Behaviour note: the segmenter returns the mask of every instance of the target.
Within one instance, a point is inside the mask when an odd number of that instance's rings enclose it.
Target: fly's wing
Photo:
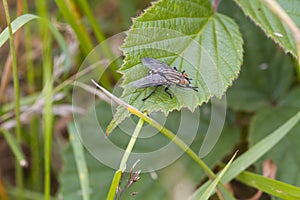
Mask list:
[[[148,58],[143,58],[142,61],[143,65],[147,66],[149,69],[155,73],[164,73],[168,71],[175,71],[174,69],[170,67],[166,64],[162,62],[152,58],[150,58],[146,57]]]
[[[153,86],[164,85],[168,84],[168,83],[167,79],[162,76],[158,74],[152,74],[145,77],[135,81],[130,84],[136,88],[144,88]]]

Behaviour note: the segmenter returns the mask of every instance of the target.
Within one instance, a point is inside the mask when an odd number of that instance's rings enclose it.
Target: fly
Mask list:
[[[144,101],[154,94],[158,87],[161,86],[165,86],[164,90],[169,96],[172,100],[172,94],[168,91],[169,87],[173,85],[185,88],[190,88],[198,92],[197,87],[194,87],[190,85],[190,80],[193,80],[192,79],[188,77],[187,73],[183,70],[182,72],[179,72],[176,67],[173,67],[173,68],[162,62],[152,58],[143,58],[142,61],[143,65],[147,66],[150,70],[147,76],[138,80],[133,82],[132,84],[137,88],[155,87],[154,89],[149,95],[142,99],[142,101]]]

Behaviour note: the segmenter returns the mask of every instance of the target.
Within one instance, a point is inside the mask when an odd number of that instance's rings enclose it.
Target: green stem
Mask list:
[[[18,73],[16,55],[14,44],[13,34],[11,25],[10,18],[7,1],[3,0],[4,9],[5,11],[9,34],[10,49],[12,58],[13,76],[14,87],[15,103],[15,109],[16,129],[15,127],[17,143],[21,146],[22,135],[21,130],[20,109],[20,90],[19,86]],[[21,199],[23,187],[23,173],[22,168],[17,160],[16,160],[15,164],[16,168],[16,180],[17,186],[20,190],[19,191],[20,196],[19,196]]]
[[[120,163],[119,170],[116,171],[114,176],[112,182],[109,192],[107,196],[107,200],[114,200],[116,195],[117,188],[119,185],[120,180],[122,175],[122,172],[124,172],[126,168],[126,164],[132,150],[140,132],[144,122],[145,121],[141,118],[140,118],[138,123],[131,138],[123,156]]]
[[[104,88],[98,84],[93,80],[92,81],[101,91],[103,93],[110,98],[119,105],[125,108],[131,113],[137,116],[141,119],[148,123],[148,124],[152,126],[163,134],[189,155],[192,159],[202,167],[209,177],[209,178],[213,179],[216,177],[215,175],[207,165],[198,157],[196,153],[191,150],[188,145],[187,145],[179,138],[173,133],[169,130],[161,125],[157,122],[140,111],[122,100],[118,98],[109,92]],[[84,88],[86,88],[84,86],[77,82],[77,86]]]
[[[41,34],[43,37],[43,92],[42,92],[45,98],[45,103],[43,111],[43,121],[44,143],[44,199],[49,200],[51,197],[51,148],[52,142],[53,124],[52,101],[53,91],[52,68],[52,37],[49,31],[47,26],[46,21],[41,21],[40,30]],[[38,10],[39,14],[47,19],[48,15],[47,10],[44,8],[47,2],[37,1]]]
[[[126,163],[132,150],[138,136],[143,125],[144,121],[144,120],[140,118],[140,119],[137,125],[131,138],[129,143],[123,156],[121,161],[119,169],[123,171],[124,171],[126,167]]]
[[[41,155],[41,151],[40,147],[41,147],[39,140],[39,123],[38,118],[37,116],[33,116],[31,121],[29,129],[31,134],[29,144],[30,142],[31,161],[31,165],[30,180],[31,186],[34,191],[41,191],[42,189],[42,187],[40,183],[42,181],[41,176],[42,178],[41,169],[41,162],[42,164],[40,153]]]
[[[26,76],[29,87],[29,91],[32,92],[35,90],[35,82],[34,78],[35,76],[35,72],[33,62],[33,58],[32,60],[33,55],[32,48],[32,44],[31,29],[29,25],[25,26],[24,27],[25,45],[26,58],[27,70],[26,69],[27,76]],[[24,1],[24,13],[28,13],[28,5],[27,1]]]
[[[84,152],[84,147],[81,140],[79,135],[77,135],[77,132],[74,123],[69,123],[68,126],[69,137],[70,141],[74,154],[78,175],[80,181],[81,189],[82,200],[90,200],[90,187],[89,174],[86,160]]]
[[[8,144],[15,157],[17,161],[18,164],[22,166],[26,166],[27,164],[27,162],[23,153],[21,147],[17,142],[10,132],[4,129],[0,129],[0,132],[2,132],[6,141]]]
[[[206,172],[210,179],[214,179],[215,178],[215,174],[211,170],[198,156],[195,152],[190,149],[188,145],[187,145],[179,138],[172,132],[155,121],[146,115],[139,111],[135,109],[133,111],[130,107],[129,109],[127,108],[129,111],[130,112],[142,119],[150,125],[152,126],[159,131],[173,142],[179,147],[187,154],[197,163],[202,167],[205,172]]]
[[[30,148],[31,158],[31,171],[29,177],[31,189],[35,190],[36,191],[41,191],[41,186],[40,181],[42,180],[41,177],[41,168],[40,151],[39,138],[38,119],[35,115],[30,122],[29,126],[30,134],[29,144]],[[25,49],[27,69],[26,71],[27,75],[27,80],[29,88],[30,93],[34,92],[36,88],[34,87],[36,86],[35,81],[35,71],[32,58],[33,57],[32,46],[31,27],[30,29],[29,23],[28,25],[24,27],[25,45]],[[28,13],[28,2],[24,1],[23,5],[24,13]]]
[[[93,80],[92,81],[101,91],[103,93],[110,98],[115,102],[121,106],[125,108],[131,113],[137,116],[141,119],[142,119],[150,125],[157,129],[159,131],[167,137],[190,156],[200,167],[202,167],[210,179],[213,180],[217,177],[216,176],[210,168],[198,157],[196,153],[191,150],[188,145],[187,145],[179,138],[173,133],[169,130],[164,127],[154,120],[150,118],[146,115],[137,109],[120,99],[115,96],[102,87]],[[223,199],[219,190],[220,189],[217,189],[218,195],[221,199]],[[225,186],[221,183],[220,184],[221,188],[226,190]],[[80,84],[77,85],[80,86]]]
[[[94,32],[96,37],[98,41],[98,43],[100,43],[106,39],[104,32],[102,31],[100,26],[95,17],[95,16],[90,8],[89,4],[88,4],[89,2],[85,0],[77,0],[76,2],[80,8],[81,9],[82,9],[85,14],[87,18],[89,23],[91,24],[93,31]]]
[[[296,72],[298,80],[299,83],[300,81],[300,50],[299,48],[298,55],[298,59],[295,59]]]
[[[43,38],[43,94],[45,98],[45,103],[43,111],[43,121],[44,143],[44,199],[49,200],[51,197],[51,151],[53,128],[53,124],[52,101],[53,91],[52,68],[52,38],[47,25],[45,21],[41,21],[40,27],[40,32]],[[49,18],[49,14],[47,8],[48,1],[36,1],[38,11],[39,15],[45,18]]]
[[[55,0],[56,4],[64,17],[66,20],[71,26],[75,33],[77,37],[80,42],[81,46],[83,50],[86,55],[93,49],[93,44],[91,40],[87,30],[85,26],[79,21],[81,21],[77,15],[76,10],[75,10],[71,7],[74,10],[70,10],[70,4],[68,8],[68,3],[71,4],[75,2],[69,1],[70,2],[66,1]]]
[[[102,44],[100,46],[104,54],[112,63],[112,64],[107,70],[112,73],[113,77],[117,80],[119,79],[119,74],[115,72],[121,64],[122,66],[122,61],[119,59],[114,60],[115,57],[110,47],[110,46],[106,40],[106,39],[105,35],[101,29],[100,25],[97,22],[94,15],[89,6],[88,1],[84,0],[77,0],[76,2],[81,9],[82,9],[86,16],[90,24],[97,39],[98,43]],[[124,4],[133,4],[127,2]],[[96,60],[98,60],[97,57]]]
[[[49,200],[50,198],[51,180],[51,151],[53,127],[52,101],[53,86],[51,64],[51,37],[50,35],[46,33],[44,40],[44,45],[45,43],[46,47],[44,47],[44,60],[43,67],[44,85],[45,103],[43,115],[44,121],[44,143],[45,145],[44,150],[45,162],[44,160],[45,168],[45,184],[44,188],[45,192],[45,200]]]

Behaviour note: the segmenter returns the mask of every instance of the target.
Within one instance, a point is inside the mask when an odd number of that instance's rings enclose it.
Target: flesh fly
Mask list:
[[[147,66],[150,70],[147,75],[147,76],[131,83],[137,88],[140,88],[155,87],[154,89],[149,95],[142,99],[142,101],[144,101],[154,94],[158,87],[161,86],[165,86],[165,87],[164,91],[168,94],[170,98],[172,98],[172,94],[168,91],[169,87],[174,85],[177,86],[185,88],[190,88],[194,90],[194,91],[198,91],[196,87],[191,86],[190,84],[192,79],[188,77],[187,73],[183,70],[182,72],[179,72],[176,67],[173,67],[173,68],[162,62],[152,58],[143,58],[142,61],[143,65]]]

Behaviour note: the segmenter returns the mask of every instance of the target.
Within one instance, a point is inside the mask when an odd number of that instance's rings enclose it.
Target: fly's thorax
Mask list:
[[[173,70],[171,71],[169,71],[162,74],[170,83],[170,84],[174,84],[184,86],[189,84],[189,82],[187,78],[180,72]]]

